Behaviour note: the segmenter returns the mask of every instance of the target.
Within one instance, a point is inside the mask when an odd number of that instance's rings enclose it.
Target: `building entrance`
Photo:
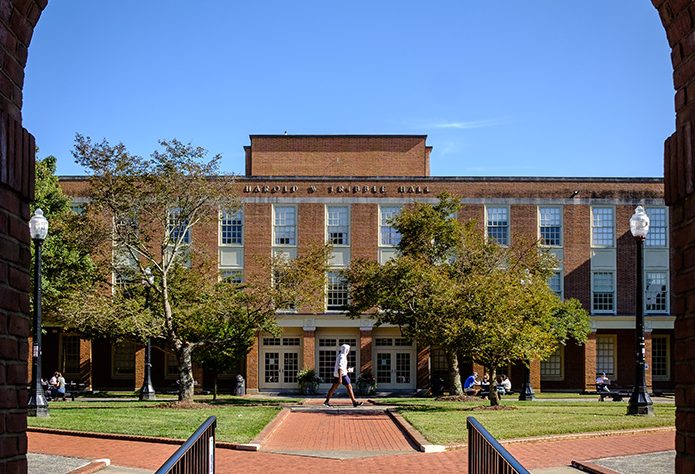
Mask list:
[[[375,337],[375,373],[378,389],[397,390],[408,390],[416,388],[416,382],[415,363],[417,358],[414,344],[408,342],[405,338],[393,337]]]
[[[297,374],[299,369],[300,359],[300,337],[286,337],[280,338],[264,337],[262,340],[260,363],[261,381],[259,389],[271,389],[275,390],[286,389],[298,389]]]

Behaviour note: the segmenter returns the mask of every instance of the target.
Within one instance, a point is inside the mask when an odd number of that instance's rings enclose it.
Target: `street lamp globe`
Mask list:
[[[34,213],[29,222],[30,234],[32,240],[39,240],[43,241],[46,237],[48,232],[48,226],[49,228],[48,220],[44,217],[43,212],[40,208],[37,208]]]
[[[644,206],[639,205],[635,210],[635,212],[629,220],[631,234],[637,239],[645,239],[649,231],[650,220],[643,207]]]

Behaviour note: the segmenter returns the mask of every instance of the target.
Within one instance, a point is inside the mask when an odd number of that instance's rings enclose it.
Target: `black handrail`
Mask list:
[[[469,474],[530,474],[474,417],[469,416],[467,419],[468,441],[468,470]]]
[[[216,417],[211,415],[162,466],[157,470],[155,474],[214,474],[215,470],[215,439]]]

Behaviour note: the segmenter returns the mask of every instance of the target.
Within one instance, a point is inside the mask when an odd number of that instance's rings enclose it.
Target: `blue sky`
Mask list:
[[[674,131],[673,89],[668,45],[656,11],[648,0],[505,0],[494,2],[446,0],[432,2],[355,0],[341,4],[327,1],[127,0],[51,0],[40,21],[31,44],[24,95],[24,125],[36,136],[40,156],[57,155],[59,174],[84,174],[70,156],[75,133],[126,144],[130,151],[146,156],[156,148],[158,139],[175,137],[223,155],[222,171],[243,174],[243,147],[254,134],[428,134],[433,176],[663,176],[663,140]]]

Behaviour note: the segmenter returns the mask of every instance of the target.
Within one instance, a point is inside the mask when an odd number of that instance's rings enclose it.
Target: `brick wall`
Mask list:
[[[426,136],[286,136],[266,136],[252,135],[251,146],[246,148],[246,176],[429,176],[429,148],[425,146]]]

